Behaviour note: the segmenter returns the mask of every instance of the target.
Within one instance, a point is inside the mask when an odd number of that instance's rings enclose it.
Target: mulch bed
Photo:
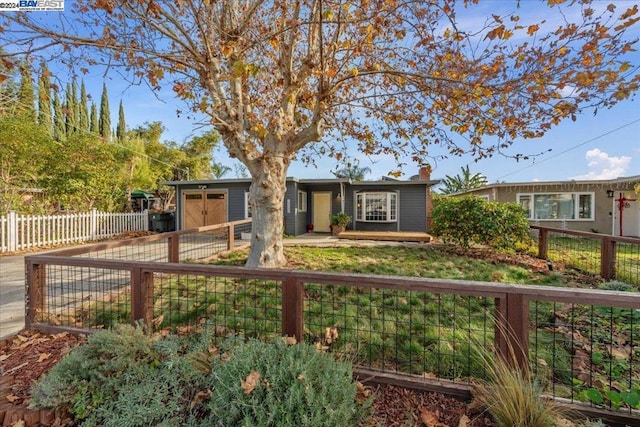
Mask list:
[[[0,343],[0,427],[65,426],[74,424],[67,414],[49,410],[39,411],[29,409],[30,389],[33,384],[75,346],[86,341],[86,337],[67,333],[47,334],[36,332],[23,332]],[[459,399],[441,394],[409,390],[401,387],[380,385],[371,389],[375,397],[373,408],[375,414],[368,425],[379,426],[478,427],[496,425],[488,415]]]

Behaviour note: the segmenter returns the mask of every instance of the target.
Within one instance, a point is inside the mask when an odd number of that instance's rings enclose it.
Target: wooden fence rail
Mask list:
[[[144,231],[149,229],[148,216],[147,211],[136,213],[112,213],[102,212],[92,209],[91,211],[82,213],[72,213],[56,215],[22,215],[10,210],[6,216],[0,216],[0,252],[13,252],[30,248],[84,242],[108,238],[129,231]]]

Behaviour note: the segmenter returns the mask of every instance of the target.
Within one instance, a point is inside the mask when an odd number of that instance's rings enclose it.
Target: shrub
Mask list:
[[[207,375],[198,370],[189,356],[189,351],[200,353],[209,337],[205,334],[200,336],[200,341],[192,342],[176,337],[169,337],[161,341],[156,341],[141,329],[128,326],[120,326],[113,330],[98,331],[89,337],[87,343],[75,348],[35,385],[32,391],[32,406],[39,408],[64,408],[77,420],[88,426],[100,425],[109,426],[142,426],[163,424],[182,425],[181,421],[189,417],[191,409],[189,404],[197,392],[204,390]]]
[[[434,198],[432,214],[432,233],[440,237],[446,242],[454,243],[467,248],[473,243],[487,245],[493,248],[513,250],[519,245],[526,244],[530,241],[529,224],[524,209],[516,203],[509,203],[489,202],[477,197],[446,197],[440,196]]]
[[[205,406],[209,413],[208,419],[203,421],[202,425],[283,426],[320,426],[357,425],[366,415],[365,406],[356,403],[356,385],[353,381],[351,365],[344,361],[336,361],[331,355],[319,352],[312,346],[305,344],[289,346],[279,340],[274,343],[251,341],[240,345],[232,351],[230,359],[212,371],[212,385],[215,389],[210,399]]]

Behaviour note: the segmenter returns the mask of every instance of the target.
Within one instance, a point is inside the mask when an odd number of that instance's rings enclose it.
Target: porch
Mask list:
[[[385,231],[364,231],[350,230],[342,232],[338,235],[338,239],[359,240],[390,241],[401,242],[414,242],[427,243],[432,240],[432,236],[424,232],[404,231],[397,232]]]

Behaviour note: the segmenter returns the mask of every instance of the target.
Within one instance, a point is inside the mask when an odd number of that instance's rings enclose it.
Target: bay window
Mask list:
[[[397,222],[397,194],[393,192],[362,192],[356,194],[356,220],[366,222]]]

